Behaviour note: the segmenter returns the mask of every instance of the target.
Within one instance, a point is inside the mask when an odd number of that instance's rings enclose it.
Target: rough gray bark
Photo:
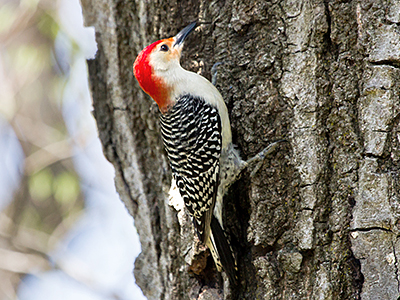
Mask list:
[[[135,264],[135,278],[148,299],[370,299],[396,299],[399,295],[399,220],[400,94],[400,6],[398,0],[378,1],[279,1],[241,0],[209,1],[81,0],[87,26],[95,26],[98,48],[96,59],[88,62],[95,114],[105,154],[116,168],[116,188],[133,217],[140,236],[142,251]],[[275,140],[285,137],[289,141],[267,158],[255,177],[250,178],[248,171],[232,188],[225,200],[226,205],[225,224],[239,258],[240,284],[232,294],[228,293],[210,260],[200,276],[192,275],[186,262],[192,245],[190,222],[179,224],[176,209],[168,205],[170,173],[159,133],[157,106],[140,89],[132,74],[132,63],[141,49],[155,40],[174,35],[192,20],[199,20],[200,27],[186,43],[182,63],[185,68],[198,72],[209,78],[211,66],[216,62],[224,62],[219,69],[217,86],[226,101],[230,113],[234,140],[245,159],[253,155]],[[199,257],[198,269],[204,269],[203,261]]]

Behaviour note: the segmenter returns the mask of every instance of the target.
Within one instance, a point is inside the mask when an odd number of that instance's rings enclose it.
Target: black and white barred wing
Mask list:
[[[204,101],[204,100],[187,95],[180,98],[169,112],[160,116],[161,131],[165,147],[170,163],[173,175],[181,195],[190,214],[194,218],[194,222],[197,232],[204,243],[208,237],[210,224],[217,193],[219,177],[219,160],[221,152],[221,121],[217,109]]]

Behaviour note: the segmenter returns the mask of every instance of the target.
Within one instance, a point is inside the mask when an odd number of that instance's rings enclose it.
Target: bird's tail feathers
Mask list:
[[[211,233],[207,243],[215,263],[218,271],[221,272],[221,269],[223,269],[229,277],[231,284],[236,284],[237,280],[237,263],[233,253],[232,247],[229,243],[225,233],[222,228],[218,220],[213,216],[211,222]]]

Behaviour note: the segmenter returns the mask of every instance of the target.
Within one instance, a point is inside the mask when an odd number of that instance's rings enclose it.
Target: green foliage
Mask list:
[[[11,56],[13,68],[19,73],[23,76],[29,74],[30,78],[35,78],[42,73],[43,69],[49,66],[48,49],[42,46],[36,46],[27,44],[25,45],[18,46],[15,50],[10,52],[9,55]]]
[[[53,184],[53,191],[55,199],[57,202],[64,206],[70,206],[75,203],[80,192],[80,188],[77,176],[69,172],[63,172],[54,179]]]
[[[10,3],[3,3],[0,7],[0,34],[9,30],[15,21],[15,20],[17,16],[15,6]]]
[[[49,169],[45,169],[29,177],[28,182],[29,188],[29,192],[31,196],[34,201],[42,201],[48,199],[53,193],[52,185],[53,181],[53,175],[50,171]]]
[[[43,35],[48,37],[53,40],[55,39],[60,29],[59,25],[58,24],[50,14],[51,13],[46,13],[41,16],[41,17],[38,23],[37,22],[37,26],[39,30]]]
[[[67,171],[63,172],[57,176],[53,175],[49,168],[46,168],[29,177],[29,192],[31,196],[34,201],[43,201],[53,196],[56,201],[62,206],[69,206],[74,204],[79,196],[80,190],[79,182],[76,174]]]

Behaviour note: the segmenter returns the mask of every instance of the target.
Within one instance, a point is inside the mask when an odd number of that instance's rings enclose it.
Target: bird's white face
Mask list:
[[[157,72],[169,71],[180,65],[180,58],[183,46],[183,44],[177,45],[175,43],[175,38],[173,37],[168,39],[162,40],[162,42],[157,45],[153,50],[150,55],[150,59],[149,61],[154,71]]]
[[[148,46],[140,52],[135,61],[133,67],[133,71],[136,78],[142,89],[156,101],[163,113],[168,109],[175,100],[176,96],[175,94],[179,94],[179,89],[182,84],[184,86],[186,71],[181,68],[180,63],[180,58],[184,42],[186,38],[195,27],[195,21],[183,29],[175,36],[170,38],[157,41]]]

